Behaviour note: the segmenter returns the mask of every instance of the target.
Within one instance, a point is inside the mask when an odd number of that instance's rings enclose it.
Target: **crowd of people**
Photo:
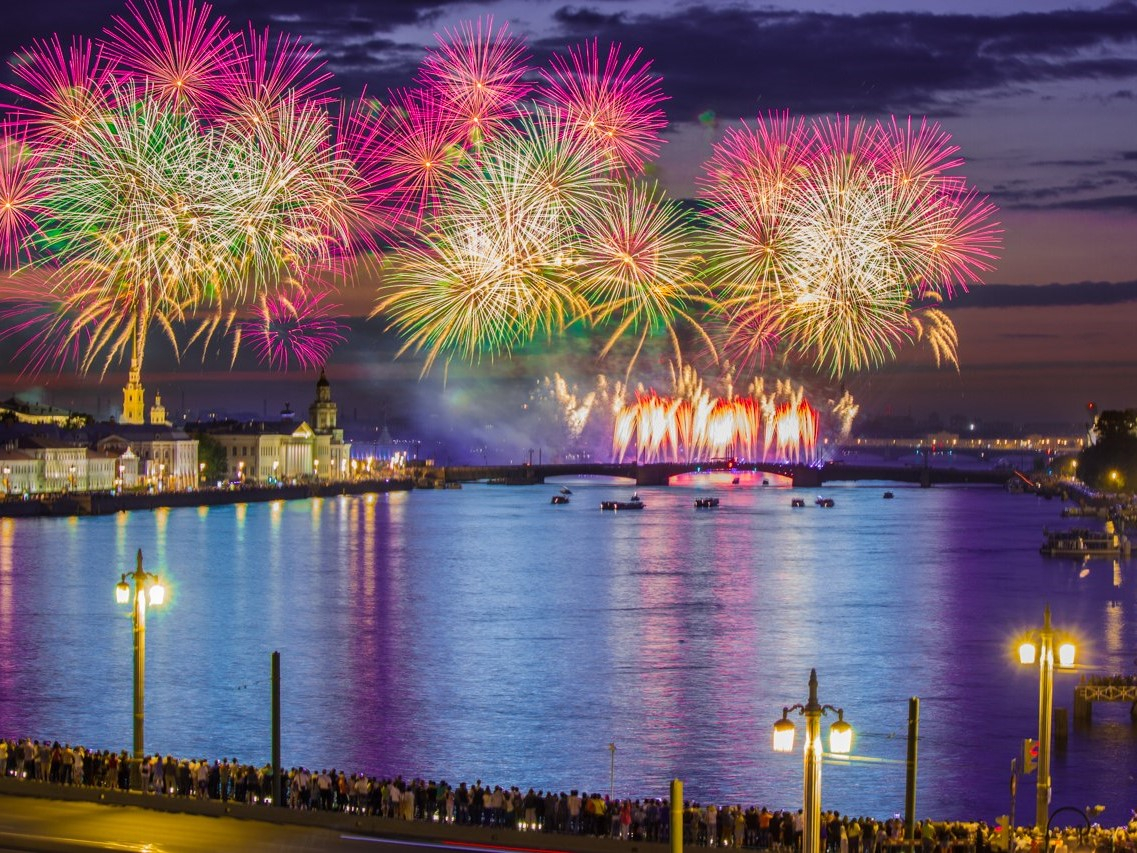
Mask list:
[[[484,826],[667,843],[671,834],[670,805],[666,799],[625,799],[574,789],[567,793],[472,783],[377,777],[331,769],[312,770],[296,766],[282,773],[281,794],[289,808],[361,814],[391,819],[431,821],[464,826]],[[272,802],[272,766],[258,767],[233,760],[182,759],[154,754],[138,762],[123,752],[104,751],[26,738],[19,741],[0,739],[0,769],[6,776],[56,784],[139,790],[147,794],[239,802],[254,805]],[[756,849],[781,853],[800,851],[804,820],[801,810],[772,810],[764,806],[720,805],[685,802],[682,809],[683,844]],[[1040,834],[1023,827],[1009,833],[1005,827],[978,822],[923,820],[916,827],[916,845],[922,853],[990,853],[996,851],[1035,853],[1040,849]],[[897,816],[884,820],[828,812],[821,820],[822,849],[835,853],[896,853],[907,848],[903,821]],[[1095,824],[1089,829],[1054,829],[1049,848],[1057,853],[1087,849],[1099,851],[1137,851],[1137,815],[1130,815],[1129,823],[1111,828]]]

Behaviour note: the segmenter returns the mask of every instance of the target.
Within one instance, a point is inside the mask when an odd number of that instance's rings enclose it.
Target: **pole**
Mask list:
[[[1039,689],[1038,746],[1039,751],[1037,771],[1036,798],[1036,827],[1040,833],[1044,833],[1048,822],[1048,812],[1051,793],[1050,765],[1053,674],[1053,634],[1051,623],[1050,609],[1047,604],[1044,613],[1044,621],[1040,639],[1040,674]]]
[[[280,654],[277,650],[271,654],[271,724],[272,728],[271,743],[272,785],[272,799],[273,805],[279,807],[284,805],[282,797],[281,760],[280,682]]]
[[[905,808],[905,833],[907,840],[907,846],[910,853],[914,853],[916,844],[915,838],[917,765],[918,745],[919,711],[920,702],[918,697],[911,697],[909,702],[907,749],[906,785]]]
[[[146,609],[146,595],[143,580],[142,550],[138,549],[136,561],[136,571],[133,577],[134,594],[133,611],[133,688],[133,757],[137,760],[144,758],[144,697],[145,663]]]
[[[803,711],[806,721],[806,735],[803,756],[803,805],[804,829],[802,853],[820,853],[820,816],[822,747],[820,726],[822,708],[817,698],[818,683],[815,669],[811,669],[809,684],[810,691],[808,702]]]
[[[678,779],[672,779],[670,787],[670,853],[682,853],[683,849],[683,782]]]
[[[608,746],[610,753],[610,787],[609,800],[614,800],[614,766],[616,750],[616,746],[613,741]]]

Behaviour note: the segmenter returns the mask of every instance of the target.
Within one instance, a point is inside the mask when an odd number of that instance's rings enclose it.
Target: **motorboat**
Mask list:
[[[893,499],[895,494],[891,491],[885,491],[883,494],[883,498],[886,499]]]
[[[822,497],[820,496],[816,498],[815,503],[817,506],[822,507],[831,508],[835,506],[835,502],[833,498]]]
[[[740,477],[736,476],[732,479],[732,485],[739,485],[740,483]]]
[[[694,508],[714,508],[719,506],[720,500],[718,497],[703,497],[694,499]]]
[[[804,499],[799,498],[795,498],[791,500],[791,507],[796,508],[805,508],[805,503]]]
[[[557,494],[552,496],[551,500],[551,504],[556,505],[564,505],[569,503],[569,499],[568,495],[564,494]]]
[[[566,486],[562,486],[560,489],[560,495],[571,495],[572,491]]]
[[[626,501],[615,501],[617,500],[602,501],[599,507],[603,510],[641,510],[645,508],[645,504],[636,492]]]

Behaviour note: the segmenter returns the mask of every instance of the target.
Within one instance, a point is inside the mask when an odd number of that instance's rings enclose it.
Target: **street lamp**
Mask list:
[[[830,727],[830,752],[837,754],[848,754],[851,750],[853,729],[843,718],[843,710],[830,705],[822,705],[818,702],[817,690],[818,683],[815,669],[811,669],[809,684],[809,698],[805,705],[797,704],[783,708],[783,716],[774,724],[773,749],[778,752],[792,752],[795,726],[787,715],[793,710],[806,717],[806,733],[803,756],[803,805],[804,827],[802,853],[820,853],[821,775],[822,752],[821,719],[827,712],[836,712],[838,719]]]
[[[205,481],[205,472],[206,462],[199,462],[199,483],[204,485]]]
[[[1070,637],[1055,634],[1052,628],[1050,608],[1046,605],[1042,629],[1023,638],[1018,647],[1020,664],[1029,665],[1039,664],[1038,751],[1036,798],[1036,827],[1041,832],[1045,831],[1051,792],[1050,760],[1052,729],[1053,681],[1056,644],[1059,667],[1065,669],[1074,667],[1076,648]]]
[[[3,468],[3,482],[5,495],[9,495],[11,490],[10,487],[10,478],[11,470],[10,466],[5,465]]]
[[[137,553],[137,564],[134,572],[122,574],[120,582],[115,587],[117,604],[131,603],[131,583],[133,587],[133,752],[135,759],[143,759],[145,652],[146,614],[148,606],[161,606],[165,601],[165,588],[157,576],[144,571],[142,565],[142,552],[140,548]]]

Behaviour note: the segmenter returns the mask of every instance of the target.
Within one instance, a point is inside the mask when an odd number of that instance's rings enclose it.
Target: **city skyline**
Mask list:
[[[433,33],[489,13],[526,40],[536,64],[552,52],[593,37],[641,48],[661,77],[670,123],[656,175],[680,198],[693,194],[693,177],[726,127],[771,109],[820,116],[838,111],[870,119],[912,115],[940,122],[960,147],[967,179],[997,204],[1004,231],[1001,259],[982,285],[947,306],[959,333],[960,370],[935,368],[926,351],[906,352],[893,364],[852,377],[847,382],[866,414],[940,412],[1015,421],[1077,421],[1090,399],[1103,408],[1128,408],[1128,388],[1137,387],[1137,357],[1126,339],[1137,300],[1137,146],[1132,141],[1137,73],[1137,5],[1124,3],[1064,9],[1062,3],[1037,3],[1024,13],[1010,3],[979,4],[851,2],[784,7],[707,3],[697,6],[628,2],[572,7],[552,3],[390,4],[372,10],[294,2],[283,4],[220,2],[213,7],[239,29],[248,21],[309,39],[320,49],[345,96],[408,85]],[[409,400],[432,413],[462,411],[460,396],[481,377],[523,389],[556,371],[585,383],[598,373],[622,377],[622,364],[598,361],[572,337],[490,364],[452,365],[445,382],[439,369],[419,382],[421,360],[409,355],[393,362],[394,344],[378,319],[350,321],[352,335],[329,359],[329,371],[345,398],[356,397],[365,411],[393,409]],[[248,401],[247,383],[256,382],[267,411],[297,397],[310,382],[306,374],[277,374],[243,357],[232,372],[225,357],[186,356],[178,368],[156,347],[145,380],[149,395],[160,389],[172,404],[184,395],[194,408]],[[126,7],[116,1],[19,10],[6,34],[4,55],[48,35],[95,34]],[[117,396],[126,368],[115,366],[96,387],[97,375],[47,374],[31,380],[10,361],[0,380],[8,388],[82,408]],[[364,279],[342,300],[351,316],[362,317],[370,307],[374,287]],[[658,365],[631,380],[658,382],[667,371]]]

